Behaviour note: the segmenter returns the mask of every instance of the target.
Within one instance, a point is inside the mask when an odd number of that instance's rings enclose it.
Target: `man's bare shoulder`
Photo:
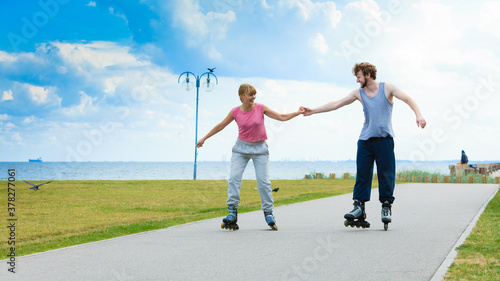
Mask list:
[[[358,100],[361,101],[360,90],[359,88],[353,90],[349,93],[348,97],[349,96]]]
[[[385,82],[385,91],[388,93],[392,93],[398,90],[399,90],[398,87],[391,83],[387,82]]]

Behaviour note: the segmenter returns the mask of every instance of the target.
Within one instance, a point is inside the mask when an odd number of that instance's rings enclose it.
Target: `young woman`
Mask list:
[[[204,137],[199,140],[197,144],[198,148],[202,147],[205,141],[209,138],[222,130],[235,119],[238,126],[238,138],[232,150],[231,167],[230,178],[228,184],[228,198],[227,202],[229,213],[226,218],[223,219],[222,228],[235,230],[239,228],[237,224],[237,208],[240,201],[240,192],[242,177],[244,171],[249,160],[252,159],[254,164],[256,174],[257,184],[262,203],[262,209],[267,223],[273,230],[277,230],[276,221],[273,215],[273,200],[270,180],[269,179],[269,153],[268,146],[266,142],[267,137],[264,122],[264,115],[279,121],[287,121],[303,113],[302,111],[285,114],[281,114],[270,109],[266,105],[255,103],[256,95],[256,91],[254,87],[248,84],[242,84],[239,88],[238,93],[242,104],[232,109],[223,121],[218,124]]]

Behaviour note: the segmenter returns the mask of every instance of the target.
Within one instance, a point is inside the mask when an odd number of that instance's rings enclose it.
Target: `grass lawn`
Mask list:
[[[225,216],[227,212],[227,180],[205,180],[201,181],[183,180],[158,180],[156,181],[55,181],[43,186],[37,191],[29,190],[30,186],[23,182],[16,182],[15,191],[16,245],[16,255],[20,256],[115,237],[206,219]],[[280,187],[279,191],[273,194],[276,207],[277,206],[353,192],[354,179],[339,180],[272,180],[273,188]],[[238,211],[241,213],[260,209],[261,203],[255,180],[250,180],[242,182],[241,201]],[[3,180],[0,184],[0,193],[6,201],[8,197],[7,182]],[[5,207],[0,213],[1,221],[7,223],[8,211]],[[4,227],[0,234],[0,241],[9,236],[9,229]],[[0,251],[5,254],[11,246],[4,242],[0,243]]]
[[[477,223],[475,227],[464,243],[457,248],[458,254],[446,275],[444,280],[500,280],[500,189],[493,199],[489,203]]]

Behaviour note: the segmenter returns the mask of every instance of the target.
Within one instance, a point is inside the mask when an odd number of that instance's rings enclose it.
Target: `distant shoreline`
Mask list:
[[[16,169],[16,174],[20,180],[182,180],[194,178],[194,162],[122,162],[118,161],[100,162],[50,162],[32,163],[27,162],[0,162],[0,170]],[[288,180],[303,179],[305,175],[321,173],[326,175],[333,174],[339,177],[345,173],[356,174],[356,162],[352,160],[346,161],[271,161],[269,167],[270,172],[269,176],[271,180],[290,179]],[[197,163],[196,180],[229,180],[231,161],[202,161]],[[442,174],[450,174],[449,165],[457,163],[453,161],[412,161],[396,160],[396,172],[419,171]],[[248,163],[242,179],[255,180],[255,171],[252,163]],[[0,174],[0,180],[5,180],[8,175],[6,172],[4,175]]]

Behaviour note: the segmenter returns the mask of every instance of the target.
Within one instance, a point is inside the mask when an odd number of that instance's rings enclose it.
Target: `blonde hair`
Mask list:
[[[256,90],[252,85],[246,84],[241,84],[238,90],[238,94],[239,94],[241,100],[241,96],[245,95],[248,91],[250,94],[251,95],[256,94]]]

